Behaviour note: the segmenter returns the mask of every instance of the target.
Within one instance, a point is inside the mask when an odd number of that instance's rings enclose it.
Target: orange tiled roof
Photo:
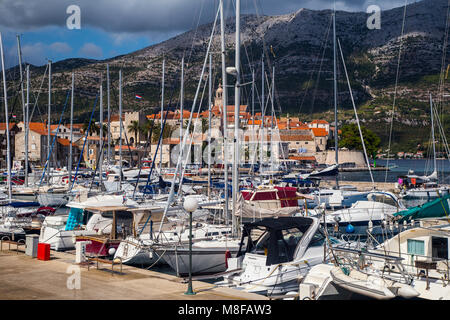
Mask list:
[[[302,161],[300,160],[312,161],[316,161],[316,160],[315,156],[291,156],[290,155],[289,160],[298,160]]]
[[[68,139],[63,138],[59,138],[58,137],[57,142],[64,146],[69,146],[70,144],[70,140]],[[76,146],[76,144],[74,143],[71,144],[74,146]]]
[[[0,131],[5,131],[6,129],[6,123],[0,123]],[[9,123],[8,129],[11,130],[12,130],[12,128],[17,124],[13,123]]]
[[[131,151],[136,150],[137,150],[137,148],[132,146],[122,145],[122,151],[126,150],[124,151],[133,150]],[[119,145],[116,145],[115,147],[115,151],[119,151]]]
[[[41,135],[47,136],[48,134],[48,126],[47,128],[46,124],[37,122],[30,122],[29,125],[29,129]],[[54,135],[55,134],[51,132],[50,135]]]
[[[248,125],[259,125],[260,127],[261,123],[261,120],[249,120],[248,123]]]
[[[313,124],[330,124],[325,120],[314,120],[310,122]]]
[[[311,128],[312,131],[315,137],[323,137],[328,136],[328,131],[327,131],[323,128]]]
[[[162,143],[167,145],[168,144],[172,145],[175,144],[177,145],[180,144],[180,139],[174,138],[165,138],[167,139],[163,139]]]
[[[311,136],[305,135],[280,135],[281,142],[282,141],[313,141],[313,139]]]

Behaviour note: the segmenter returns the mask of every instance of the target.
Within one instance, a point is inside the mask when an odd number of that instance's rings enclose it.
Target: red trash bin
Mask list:
[[[38,246],[37,259],[45,261],[50,260],[50,244],[44,243],[38,243]]]

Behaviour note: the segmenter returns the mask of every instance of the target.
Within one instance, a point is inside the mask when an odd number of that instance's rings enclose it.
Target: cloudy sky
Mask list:
[[[73,57],[104,59],[131,52],[162,41],[180,33],[193,29],[198,25],[212,21],[218,4],[218,0],[0,0],[0,29],[5,47],[6,65],[11,66],[17,64],[16,34],[20,34],[24,62],[42,66],[49,59],[56,61]],[[241,12],[246,13],[272,15],[291,13],[301,8],[316,9],[333,9],[333,0],[241,0]],[[335,2],[337,10],[354,11],[365,11],[369,5],[376,4],[385,10],[404,5],[405,0],[340,0]],[[81,29],[68,30],[66,22],[69,16],[66,9],[73,4],[80,7]],[[224,0],[228,16],[233,14],[234,0]],[[407,0],[409,4],[416,1]]]

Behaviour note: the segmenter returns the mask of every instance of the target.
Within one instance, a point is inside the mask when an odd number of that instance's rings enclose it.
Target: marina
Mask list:
[[[357,27],[348,29],[349,21],[363,21],[361,12],[346,12],[335,7],[318,10],[302,9],[290,14],[261,16],[257,2],[219,0],[199,10],[195,29],[144,48],[136,48],[116,33],[115,47],[124,41],[127,52],[101,55],[102,59],[69,58],[32,65],[28,36],[17,34],[12,44],[10,31],[3,32],[0,24],[1,91],[0,114],[0,300],[214,300],[304,303],[310,300],[450,300],[450,154],[446,96],[450,96],[446,83],[450,67],[446,55],[450,16],[450,0],[424,0],[388,10],[400,36],[382,35],[376,48]],[[420,9],[445,20],[433,19],[430,29],[439,30],[444,39],[432,35],[430,51],[439,51],[433,59],[433,75],[416,75],[418,80],[407,82],[401,68],[403,50],[417,54],[404,39],[417,35],[416,29],[405,28],[406,21],[422,26]],[[313,55],[318,54],[308,76],[292,71]],[[388,67],[378,55],[394,42]],[[357,40],[349,40],[343,29],[359,34]],[[61,53],[67,49],[58,42],[51,50]],[[285,60],[299,52],[302,57],[285,64]],[[413,83],[420,91],[398,89]],[[309,15],[316,17],[311,30],[307,30]],[[353,48],[366,40],[364,52]],[[300,112],[305,102],[312,110]],[[248,14],[254,4],[257,15]],[[296,40],[299,35],[310,40]],[[93,42],[86,49],[98,47]]]

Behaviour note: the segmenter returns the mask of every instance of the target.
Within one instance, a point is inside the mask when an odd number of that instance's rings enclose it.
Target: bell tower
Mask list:
[[[219,86],[216,92],[214,103],[215,106],[220,106],[220,108],[223,104],[223,89],[220,83],[219,82]]]

